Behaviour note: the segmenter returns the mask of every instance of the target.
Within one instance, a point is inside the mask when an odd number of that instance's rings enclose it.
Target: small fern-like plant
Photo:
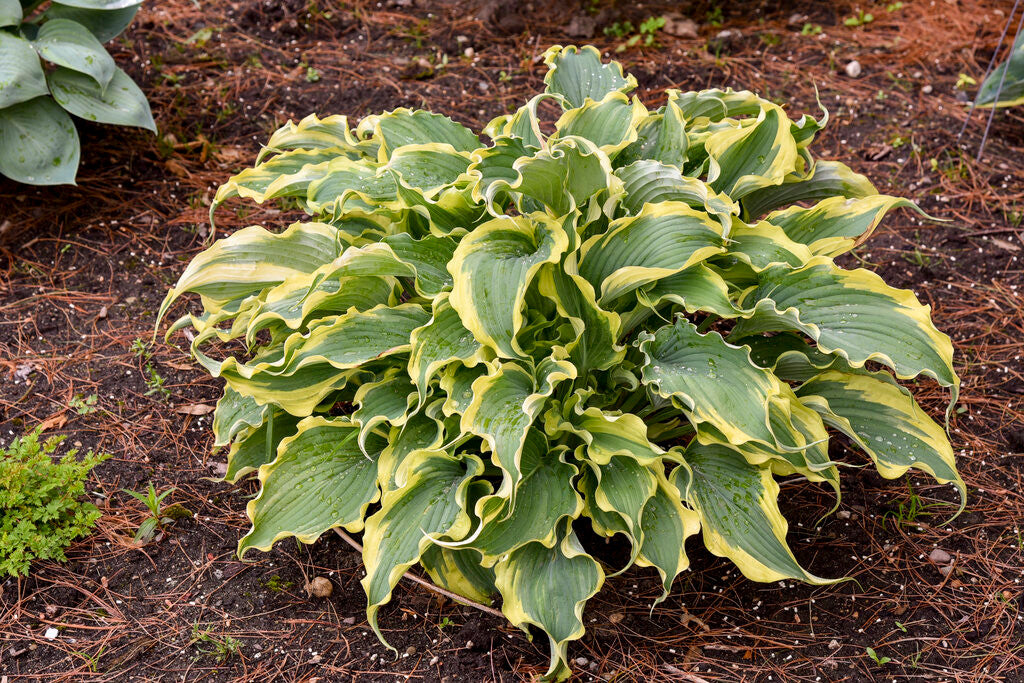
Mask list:
[[[78,460],[75,449],[68,451],[56,463],[51,456],[63,442],[63,437],[54,437],[40,443],[38,429],[15,439],[7,449],[0,449],[0,575],[27,575],[32,561],[38,559],[65,561],[65,550],[73,540],[88,534],[101,514],[93,504],[84,500],[84,483],[92,469],[109,456],[90,452]]]
[[[362,533],[369,622],[379,637],[378,614],[403,572],[418,562],[441,585],[474,600],[500,597],[511,623],[541,628],[551,640],[550,678],[568,676],[567,643],[585,633],[581,613],[610,569],[654,567],[667,594],[687,564],[686,540],[700,533],[710,552],[731,559],[750,580],[828,582],[801,568],[786,542],[787,524],[779,509],[777,476],[799,475],[839,490],[839,465],[829,453],[829,426],[862,448],[888,479],[917,468],[964,491],[945,432],[897,380],[928,376],[957,394],[951,344],[911,292],[890,288],[873,272],[839,268],[832,259],[864,241],[889,209],[913,203],[877,193],[867,178],[834,161],[814,160],[808,148],[828,117],[791,119],[782,108],[747,91],[670,92],[657,111],[626,95],[637,82],[592,48],[552,47],[546,54],[546,91],[483,129],[491,143],[443,115],[400,109],[364,119],[352,130],[343,116],[310,117],[276,131],[254,166],[221,186],[212,209],[231,198],[292,198],[314,218],[277,232],[251,226],[220,240],[193,260],[166,299],[160,316],[184,293],[199,294],[204,312],[182,317],[170,330],[193,327],[192,352],[205,369],[227,382],[214,419],[215,444],[230,447],[226,480],[257,471],[262,491],[247,507],[253,525],[238,551],[266,550],[285,536],[311,543],[332,527]],[[580,529],[628,538],[632,552],[615,568],[600,564],[580,541]],[[561,111],[553,125],[540,121],[545,108]]]

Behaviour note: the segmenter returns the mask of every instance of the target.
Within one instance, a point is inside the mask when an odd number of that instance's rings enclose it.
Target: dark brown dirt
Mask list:
[[[90,490],[105,511],[95,535],[72,546],[67,565],[39,563],[30,578],[0,582],[0,674],[11,680],[527,680],[547,666],[543,635],[532,644],[502,621],[402,583],[380,619],[398,660],[378,643],[365,623],[359,556],[333,535],[308,548],[287,542],[243,565],[233,555],[256,484],[216,484],[224,453],[210,453],[210,416],[180,413],[191,406],[212,406],[220,390],[188,361],[180,338],[155,346],[153,364],[169,395],[157,391],[131,343],[152,338],[155,311],[167,288],[210,236],[206,210],[217,184],[252,161],[260,143],[283,121],[313,112],[358,117],[399,106],[427,107],[477,127],[542,88],[538,56],[550,43],[594,42],[612,51],[621,40],[601,35],[600,27],[678,9],[699,22],[697,39],[658,35],[659,45],[618,55],[639,79],[645,102],[655,105],[667,88],[749,87],[786,102],[793,113],[815,112],[814,84],[833,121],[815,145],[817,156],[845,160],[887,192],[912,197],[944,224],[896,214],[846,264],[864,264],[933,305],[936,322],[954,337],[964,388],[951,431],[970,494],[967,512],[948,525],[954,494],[919,475],[892,483],[867,468],[846,471],[840,513],[821,520],[833,500],[805,483],[783,482],[782,503],[791,524],[789,540],[800,560],[817,575],[857,579],[829,587],[751,583],[694,541],[687,549],[693,563],[666,602],[649,612],[659,587],[653,571],[636,569],[609,581],[583,614],[588,633],[572,650],[580,680],[864,681],[898,680],[1023,681],[1021,580],[1024,574],[1023,428],[1021,217],[1024,213],[1024,115],[1017,109],[999,113],[982,161],[973,161],[983,126],[978,112],[959,145],[955,137],[965,115],[955,86],[960,72],[980,76],[1012,3],[911,0],[894,12],[873,5],[874,23],[846,28],[854,3],[749,2],[723,6],[720,20],[711,3],[474,6],[453,2],[187,2],[148,3],[114,53],[149,95],[162,137],[89,125],[83,130],[83,164],[77,188],[36,189],[0,181],[0,443],[42,422],[69,443],[115,455],[97,469]],[[142,490],[149,481],[195,513],[141,549],[130,541],[145,512],[122,489]],[[283,224],[275,210],[233,204],[219,214],[218,235],[250,223]],[[328,576],[335,588],[330,598],[310,599],[301,588],[313,576]],[[922,382],[923,405],[940,415],[945,396]],[[954,557],[947,576],[928,557],[936,547]],[[928,506],[912,523],[896,520],[915,499]],[[97,395],[96,411],[79,415],[71,399]],[[843,71],[851,58],[861,62],[865,74],[852,80]],[[803,24],[821,25],[821,35],[801,35]],[[611,545],[603,558],[621,562],[621,549]],[[879,665],[865,653],[868,647],[891,662]],[[583,33],[590,17],[598,28],[592,39]],[[42,636],[50,625],[60,630],[53,641]]]

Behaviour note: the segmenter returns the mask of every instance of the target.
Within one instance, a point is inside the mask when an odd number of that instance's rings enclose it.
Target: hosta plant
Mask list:
[[[189,327],[193,356],[213,375],[227,381],[214,420],[215,443],[229,447],[227,481],[256,470],[262,489],[247,507],[252,524],[238,551],[266,550],[285,536],[311,543],[332,527],[362,534],[369,623],[379,636],[378,614],[403,573],[418,562],[438,584],[478,602],[500,594],[504,614],[518,627],[539,627],[551,640],[550,678],[568,676],[567,644],[585,633],[581,613],[606,576],[635,564],[656,569],[666,595],[687,564],[686,541],[698,533],[711,553],[731,559],[750,580],[828,582],[804,569],[788,548],[776,477],[800,476],[839,491],[839,465],[829,450],[829,427],[863,450],[887,479],[917,468],[964,491],[945,432],[898,381],[926,375],[957,394],[951,344],[913,293],[888,287],[874,272],[841,268],[832,260],[864,240],[888,210],[911,202],[878,194],[868,180],[840,163],[814,159],[808,147],[826,119],[790,118],[782,107],[743,90],[668,91],[666,104],[652,111],[630,94],[637,82],[592,48],[550,48],[545,90],[520,108],[489,123],[480,135],[442,115],[402,108],[363,120],[352,129],[344,116],[310,117],[276,131],[256,162],[219,189],[213,208],[235,196],[262,202],[288,196],[313,217],[279,232],[251,226],[218,241],[189,264],[160,312],[185,293],[199,294],[203,312],[179,318],[170,331]],[[615,567],[596,561],[583,539],[623,535],[632,550]]]
[[[70,114],[85,120],[116,125],[141,127],[156,132],[146,96],[126,73],[117,66],[102,44],[117,36],[132,22],[142,0],[63,0],[46,3],[39,0],[0,0],[0,174],[19,182],[37,185],[74,184],[80,157],[79,137]]]
[[[1008,107],[1024,104],[1024,31],[1019,31],[1007,57],[988,76],[980,86],[975,101],[976,106],[984,108],[999,107]]]

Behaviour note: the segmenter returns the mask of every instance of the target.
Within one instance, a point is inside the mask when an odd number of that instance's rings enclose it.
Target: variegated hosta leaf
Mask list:
[[[741,454],[726,446],[718,445],[701,446],[691,445],[684,454],[689,471],[679,468],[673,471],[673,481],[681,490],[688,474],[689,480],[687,499],[699,516],[705,546],[715,555],[728,558],[750,579],[766,582],[790,578],[798,579],[814,584],[824,584],[832,582],[809,573],[800,566],[786,542],[788,526],[777,505],[779,489],[768,466],[750,464]]]
[[[751,316],[738,322],[731,337],[741,339],[752,334],[781,330],[798,330],[812,337],[823,352],[840,354],[857,368],[869,360],[877,360],[892,368],[900,378],[913,378],[920,374],[931,376],[944,386],[957,390],[959,382],[952,365],[953,348],[949,337],[937,330],[930,319],[930,307],[922,305],[912,292],[890,288],[878,275],[863,269],[849,271],[836,267],[828,257],[816,257],[800,269],[772,268],[759,275],[760,284],[743,296],[743,304],[755,310]]]
[[[818,375],[802,385],[798,391],[801,400],[820,414],[827,423],[845,434],[870,456],[883,477],[893,479],[903,475],[911,467],[930,473],[939,483],[952,483],[961,495],[961,511],[966,503],[966,487],[956,468],[953,450],[943,429],[928,416],[908,393],[893,384],[866,375],[845,373],[832,370]]]
[[[583,549],[571,527],[567,524],[559,530],[561,540],[550,548],[539,542],[533,542],[519,548],[495,566],[496,585],[503,598],[502,612],[512,623],[526,630],[527,625],[536,625],[548,635],[551,648],[551,661],[546,678],[562,680],[570,674],[567,652],[568,641],[581,638],[585,630],[581,618],[585,602],[599,590],[604,580],[604,574],[599,564]]]
[[[365,508],[380,496],[376,483],[376,457],[385,444],[383,439],[375,436],[366,446],[372,458],[361,451],[354,438],[358,428],[348,420],[311,417],[300,422],[295,435],[281,441],[274,461],[260,467],[259,476],[262,487],[259,495],[248,504],[247,512],[253,523],[252,530],[239,542],[239,555],[243,556],[248,549],[255,548],[266,551],[279,539],[288,536],[296,536],[301,542],[312,543],[325,531],[342,525],[350,531],[362,530]]]
[[[448,535],[457,540],[470,530],[471,519],[466,511],[468,488],[474,477],[482,471],[482,462],[473,455],[452,456],[440,450],[419,450],[410,454],[397,473],[398,488],[384,494],[379,511],[367,519],[363,539],[363,560],[367,574],[361,581],[368,598],[367,619],[380,640],[386,644],[377,623],[378,608],[390,600],[392,591],[403,573],[416,563],[433,538]]]
[[[362,528],[369,623],[380,637],[377,616],[403,572],[419,562],[433,581],[468,600],[489,601],[497,590],[513,624],[545,630],[553,652],[548,681],[569,677],[568,642],[583,635],[582,607],[603,583],[604,571],[573,531],[588,524],[598,536],[623,535],[631,551],[608,559],[618,572],[637,565],[657,570],[665,596],[689,562],[684,545],[700,530],[711,553],[730,558],[750,579],[828,583],[800,567],[788,545],[775,476],[797,476],[840,491],[839,466],[829,455],[829,427],[865,449],[886,478],[916,467],[964,491],[947,437],[898,381],[924,374],[957,392],[951,342],[932,325],[929,307],[866,271],[839,269],[831,259],[865,240],[888,211],[912,202],[878,194],[868,180],[837,161],[814,161],[810,147],[829,116],[790,118],[780,106],[746,90],[667,91],[664,106],[652,111],[631,94],[638,82],[592,47],[554,47],[545,52],[546,90],[487,124],[481,136],[446,116],[403,108],[364,118],[352,129],[344,116],[309,117],[276,131],[254,166],[227,180],[213,204],[235,197],[260,203],[283,197],[312,217],[279,233],[252,226],[216,242],[190,264],[161,307],[161,318],[183,293],[197,294],[203,311],[179,316],[167,334],[191,328],[190,351],[209,373],[227,381],[214,418],[215,447],[228,447],[227,482],[257,470],[263,488],[248,510],[254,526],[240,547],[265,549],[288,534],[309,542],[330,527]]]

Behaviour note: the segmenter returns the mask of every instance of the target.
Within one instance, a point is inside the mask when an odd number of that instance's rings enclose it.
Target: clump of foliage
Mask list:
[[[814,159],[808,147],[828,117],[791,119],[780,106],[743,90],[668,91],[666,104],[652,111],[629,93],[637,84],[617,63],[603,64],[596,48],[553,47],[546,54],[546,91],[483,129],[491,144],[445,116],[405,108],[365,118],[352,130],[343,115],[288,124],[273,135],[255,165],[219,188],[212,211],[233,196],[263,201],[288,197],[314,218],[276,233],[257,226],[241,229],[194,258],[164,302],[160,316],[183,293],[199,294],[204,311],[180,318],[170,329],[193,328],[192,353],[211,374],[227,381],[213,423],[217,446],[229,445],[228,482],[256,469],[263,489],[247,508],[253,527],[238,545],[242,554],[290,536],[309,543],[336,526],[362,533],[369,623],[380,637],[377,616],[404,571],[418,562],[441,585],[477,601],[501,594],[503,611],[516,626],[542,628],[552,644],[549,678],[568,676],[567,643],[583,635],[583,606],[601,587],[607,570],[580,541],[579,528],[627,538],[633,550],[623,564],[655,568],[667,593],[687,564],[686,540],[700,533],[711,553],[730,558],[750,580],[828,582],[801,568],[786,542],[787,524],[779,509],[777,476],[798,475],[840,491],[826,426],[838,431],[867,453],[887,479],[917,468],[965,492],[945,433],[897,380],[926,375],[957,394],[951,344],[912,292],[890,288],[873,272],[840,268],[833,259],[865,240],[889,209],[913,203],[878,193],[867,179],[838,162]],[[539,118],[545,99],[563,111],[552,126]]]
[[[1024,104],[1024,30],[1017,34],[1008,56],[989,74],[980,87],[975,100],[976,106],[984,108],[999,107],[1009,107]]]
[[[51,457],[65,437],[53,437],[40,444],[38,429],[22,437],[15,438],[8,448],[0,451],[0,573],[12,576],[27,575],[32,559],[66,560],[64,552],[73,540],[88,534],[101,514],[94,504],[83,501],[84,483],[93,467],[110,456],[91,452],[79,460],[73,448],[56,462]]]
[[[132,21],[142,0],[63,0],[46,3],[39,0],[0,0],[0,174],[16,181],[36,185],[74,184],[80,157],[79,137],[70,114],[88,121],[156,130],[148,102],[140,89],[106,51],[102,44],[119,35]]]

